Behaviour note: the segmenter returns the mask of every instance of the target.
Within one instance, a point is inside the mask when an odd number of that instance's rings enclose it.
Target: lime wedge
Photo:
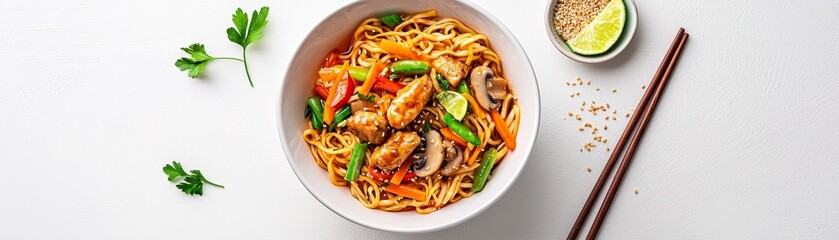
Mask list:
[[[611,0],[606,6],[591,22],[579,32],[577,36],[571,39],[566,42],[572,51],[584,55],[594,55],[603,53],[610,49],[619,39],[625,24],[626,14],[625,6],[623,0]]]
[[[465,116],[468,106],[468,101],[459,93],[452,91],[444,91],[436,96],[436,98],[444,108],[458,120],[462,120]]]

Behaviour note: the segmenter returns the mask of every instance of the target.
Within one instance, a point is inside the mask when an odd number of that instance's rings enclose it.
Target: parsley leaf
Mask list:
[[[176,187],[185,193],[189,195],[203,195],[203,184],[206,183],[217,187],[224,188],[224,186],[211,182],[205,178],[199,170],[192,170],[188,173],[184,170],[180,163],[173,161],[172,164],[168,164],[163,167],[163,172],[168,175],[168,179],[170,182],[182,176],[184,180],[177,184]]]
[[[246,50],[247,46],[259,40],[264,36],[263,31],[268,22],[267,20],[269,9],[268,7],[263,7],[258,11],[254,11],[249,26],[248,15],[240,7],[232,16],[234,27],[227,28],[228,39],[233,42],[239,45],[243,48],[242,58],[222,57],[213,57],[207,54],[202,44],[192,44],[189,48],[180,48],[192,57],[190,58],[183,58],[176,60],[175,65],[182,71],[188,71],[188,76],[192,78],[197,78],[203,72],[206,67],[207,63],[217,59],[223,59],[239,61],[243,63],[249,83],[253,87],[253,82],[250,75],[246,55]]]
[[[204,45],[197,43],[195,43],[186,48],[180,48],[185,52],[191,56],[191,58],[184,57],[177,60],[174,64],[182,71],[188,71],[188,76],[192,78],[196,78],[202,73],[205,68],[206,64],[213,60],[214,58],[207,54],[204,48]]]

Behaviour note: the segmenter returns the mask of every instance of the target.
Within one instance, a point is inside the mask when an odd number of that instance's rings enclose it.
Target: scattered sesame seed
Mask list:
[[[591,85],[591,81],[590,80],[586,82],[586,85]]]
[[[633,191],[635,195],[638,195],[640,191],[638,188],[633,188]]]
[[[585,128],[581,127],[580,126],[579,131],[584,131],[584,129]]]
[[[627,117],[625,118],[629,118],[630,116],[630,115],[628,112],[625,116]]]
[[[616,116],[612,116],[612,120],[616,120]]]
[[[568,114],[568,116],[573,116],[573,113],[569,111]]]
[[[590,173],[591,171],[592,173],[592,168],[591,167],[587,167],[586,170],[586,171]]]
[[[616,93],[617,91],[617,89],[613,88],[612,91],[612,93]]]
[[[600,88],[598,87],[597,86],[595,90],[597,91],[600,91]]]
[[[603,129],[606,130],[608,129],[608,125],[604,125]]]
[[[646,88],[646,85],[644,84],[642,84],[641,87],[642,90]]]

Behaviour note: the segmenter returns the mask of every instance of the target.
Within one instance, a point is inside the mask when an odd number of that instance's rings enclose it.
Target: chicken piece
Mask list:
[[[444,55],[439,57],[432,62],[433,67],[435,68],[437,72],[442,74],[452,86],[457,86],[463,78],[464,79],[467,75],[469,70],[469,66],[462,62],[446,55]]]
[[[393,99],[393,95],[389,94],[383,94],[382,96],[378,98],[376,105],[376,112],[383,116],[386,116],[386,112],[390,105]]]
[[[385,141],[387,126],[386,119],[382,116],[374,112],[364,111],[359,111],[354,113],[351,117],[346,120],[346,125],[349,131],[358,136],[361,141],[366,141],[376,145],[381,144]]]
[[[427,75],[416,79],[406,86],[397,92],[396,96],[392,101],[387,109],[387,119],[390,126],[398,130],[405,128],[422,110],[423,106],[427,103],[432,93],[432,85]]]
[[[420,137],[417,133],[408,131],[395,132],[386,142],[375,149],[370,157],[380,169],[387,171],[393,170],[399,167],[411,154],[416,147],[420,145],[421,141]]]

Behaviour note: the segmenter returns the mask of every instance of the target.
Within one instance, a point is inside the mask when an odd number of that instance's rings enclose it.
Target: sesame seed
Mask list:
[[[613,88],[612,91],[612,93],[616,93],[617,91],[617,89]]]

